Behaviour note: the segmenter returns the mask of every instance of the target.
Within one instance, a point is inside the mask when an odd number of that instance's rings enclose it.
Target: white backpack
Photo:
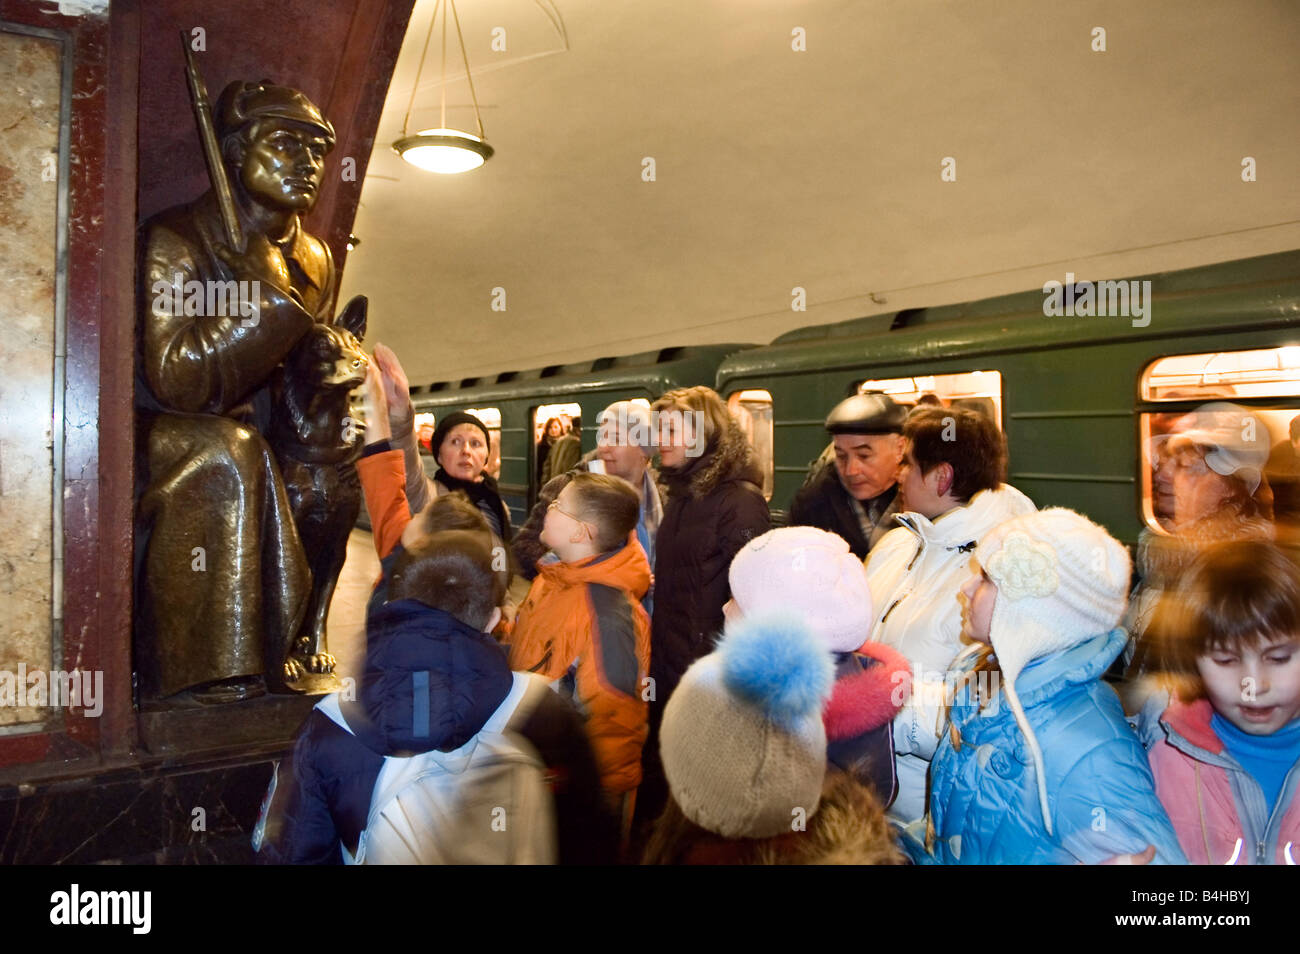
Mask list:
[[[343,847],[344,860],[351,864],[555,864],[557,852],[553,801],[540,756],[517,728],[527,720],[544,693],[552,691],[544,677],[513,672],[513,687],[477,735],[453,752],[432,751],[409,757],[387,756],[375,784],[367,824],[360,837],[355,858]],[[331,719],[351,733],[333,695],[318,707]]]

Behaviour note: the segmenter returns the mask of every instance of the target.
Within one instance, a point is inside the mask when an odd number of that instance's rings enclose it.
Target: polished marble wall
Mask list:
[[[52,665],[54,458],[58,449],[53,428],[53,397],[56,385],[56,252],[61,84],[61,46],[47,39],[0,31],[0,214],[0,414],[0,673],[18,673],[20,664],[47,672]],[[42,720],[44,709],[16,705],[19,695],[8,698],[0,693],[0,726]]]

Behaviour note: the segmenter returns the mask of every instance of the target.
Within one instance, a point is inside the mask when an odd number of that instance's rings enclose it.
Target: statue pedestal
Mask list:
[[[191,757],[218,753],[236,755],[267,746],[284,749],[321,695],[275,695],[267,694],[247,701],[223,705],[199,705],[183,708],[144,707],[138,717],[141,744],[151,755]]]
[[[140,748],[128,766],[92,768],[82,774],[20,784],[0,782],[0,864],[104,863],[252,863],[251,834],[276,761],[289,753],[293,736],[321,695],[266,695],[237,704],[145,709],[138,713]]]

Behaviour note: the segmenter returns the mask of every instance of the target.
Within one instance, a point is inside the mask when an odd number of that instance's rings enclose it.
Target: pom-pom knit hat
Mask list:
[[[687,671],[666,705],[661,731],[661,758],[672,795],[686,817],[704,829],[727,838],[766,838],[792,831],[795,820],[811,818],[818,808],[826,770],[826,739],[821,712],[834,684],[833,657],[797,616],[751,617],[728,624],[715,652],[696,661]]]
[[[995,527],[979,543],[974,556],[998,589],[990,620],[990,642],[1002,674],[1002,687],[1034,760],[1041,808],[1048,833],[1052,832],[1042,754],[1016,692],[1014,683],[1025,666],[1033,660],[1074,647],[1102,633],[1111,632],[1122,616],[1126,605],[1131,567],[1128,551],[1105,530],[1076,512],[1062,508],[1050,508],[1012,518]]]
[[[746,616],[784,610],[799,616],[830,651],[843,653],[857,650],[867,638],[873,625],[873,605],[864,563],[852,554],[848,544],[842,537],[818,528],[800,526],[774,529],[750,541],[734,558],[729,569],[729,585],[737,608]]]

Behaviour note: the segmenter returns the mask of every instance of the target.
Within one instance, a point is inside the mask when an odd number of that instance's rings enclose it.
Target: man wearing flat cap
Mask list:
[[[864,559],[873,545],[895,526],[893,516],[899,512],[897,478],[905,450],[901,433],[908,410],[881,392],[853,395],[832,409],[824,425],[832,437],[833,458],[820,460],[790,505],[790,524],[814,526],[840,535],[859,559]]]
[[[331,671],[329,656],[296,657],[293,644],[309,598],[311,577],[276,461],[264,439],[272,406],[268,385],[275,370],[314,322],[333,322],[336,274],[328,246],[303,230],[298,217],[313,207],[322,184],[325,156],[335,142],[334,128],[303,93],[268,82],[227,85],[212,113],[244,246],[230,248],[215,191],[157,215],[143,226],[136,389],[141,455],[137,471],[144,486],[137,515],[137,665],[145,698],[166,697],[188,689],[202,702],[234,701],[284,686],[302,673]]]

